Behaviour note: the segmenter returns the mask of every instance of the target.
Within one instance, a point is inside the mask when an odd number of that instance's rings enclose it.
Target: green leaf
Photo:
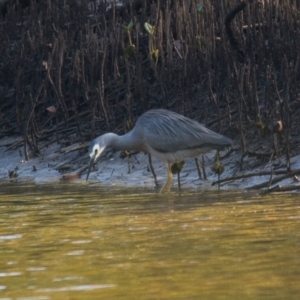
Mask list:
[[[129,45],[125,48],[123,53],[124,57],[124,58],[128,58],[135,50],[135,45],[131,44],[133,45]]]
[[[127,27],[129,31],[130,30],[131,30],[133,26],[133,24],[132,20],[131,20]]]
[[[152,27],[149,23],[145,22],[144,25],[144,27],[148,33],[152,35],[154,31],[154,27]]]
[[[153,50],[151,54],[151,57],[154,62],[158,62],[157,61],[159,54],[159,50],[157,49],[155,50]]]
[[[197,12],[201,12],[203,8],[202,4],[200,3],[198,3],[196,8]]]
[[[186,161],[180,161],[182,162],[177,162],[171,165],[171,170],[172,174],[176,174],[181,172],[182,169],[185,162]]]
[[[218,175],[221,175],[224,171],[225,170],[224,166],[222,166],[219,162],[215,162],[212,167],[213,168],[211,168],[214,173]]]

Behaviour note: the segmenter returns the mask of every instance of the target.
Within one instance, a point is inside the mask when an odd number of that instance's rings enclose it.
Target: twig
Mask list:
[[[150,169],[154,178],[155,183],[156,187],[158,186],[157,177],[153,167],[152,162],[151,156],[152,155],[148,154],[149,163]]]
[[[269,189],[271,187],[273,178],[274,171],[272,167],[271,174],[268,185]]]
[[[180,178],[180,170],[177,174],[178,187],[179,193],[181,191],[181,187]]]
[[[244,154],[248,154],[249,157],[254,157],[254,156],[258,158],[261,157],[272,157],[273,155],[273,153],[264,153],[254,152],[248,151]]]
[[[19,141],[15,142],[9,146],[4,150],[4,152],[8,151],[13,148],[18,146],[24,142],[24,138],[20,139]]]
[[[200,170],[199,162],[198,158],[195,158],[195,161],[197,169],[198,174],[200,181],[202,179],[201,168]]]
[[[232,181],[245,178],[257,176],[263,176],[270,175],[273,173],[269,171],[260,171],[258,172],[250,173],[246,174],[233,176],[224,178],[217,181],[214,181],[212,184],[212,186],[216,184],[222,183],[228,181]],[[286,174],[286,171],[273,171],[274,176],[275,175],[279,175]]]
[[[205,169],[204,156],[202,156],[202,166],[203,176],[204,180],[207,180],[206,172]]]
[[[87,143],[81,144],[83,143],[75,143],[75,144],[65,147],[61,148],[60,151],[64,153],[68,153],[70,152],[79,150],[87,148],[89,145]]]
[[[295,170],[289,173],[278,177],[274,179],[273,180],[273,184],[274,184],[288,178],[298,174],[300,173],[300,169],[296,169],[298,170]],[[268,186],[269,184],[269,180],[267,181],[262,183],[248,188],[246,189],[260,189]]]
[[[293,185],[285,186],[281,187],[280,185],[276,185],[275,187],[268,189],[264,190],[261,194],[268,194],[274,192],[284,192],[296,190],[300,190],[300,185]]]

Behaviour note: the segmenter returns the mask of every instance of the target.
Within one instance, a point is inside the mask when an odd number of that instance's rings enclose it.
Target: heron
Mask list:
[[[146,112],[139,117],[133,129],[124,135],[118,135],[114,133],[106,133],[96,138],[90,143],[89,150],[90,161],[87,174],[86,180],[88,180],[91,169],[94,163],[100,156],[104,149],[108,147],[117,150],[125,151],[124,150],[145,152],[165,163],[166,167],[167,179],[161,191],[162,193],[169,192],[172,182],[173,176],[171,168],[172,164],[183,161],[190,158],[194,158],[213,149],[222,150],[232,144],[232,140],[207,128],[204,125],[182,115],[166,109],[153,109]]]

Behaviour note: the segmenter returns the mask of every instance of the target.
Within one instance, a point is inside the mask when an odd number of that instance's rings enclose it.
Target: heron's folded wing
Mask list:
[[[221,149],[227,146],[231,145],[232,141],[229,139],[219,134],[214,132],[197,122],[175,113],[169,114],[153,114],[150,119],[141,120],[143,124],[140,124],[143,129],[145,142],[150,146],[157,151],[166,153],[169,152],[174,152],[182,150],[200,148],[206,148]]]

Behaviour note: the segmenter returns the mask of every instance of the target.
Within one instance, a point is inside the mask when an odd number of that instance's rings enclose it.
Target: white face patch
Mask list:
[[[91,159],[92,158],[96,159],[100,156],[104,149],[104,147],[101,147],[97,144],[96,143],[93,147],[91,152],[89,154]]]
[[[99,151],[99,145],[97,144],[95,144],[92,149],[92,150],[89,155],[90,155],[91,158],[95,157],[96,159],[97,154]]]

